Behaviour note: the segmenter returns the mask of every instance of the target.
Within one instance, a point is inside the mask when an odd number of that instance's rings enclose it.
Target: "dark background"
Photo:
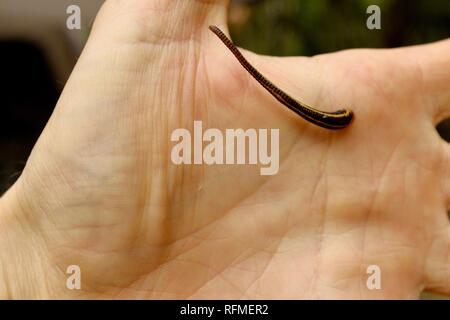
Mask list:
[[[362,47],[390,47],[426,43],[450,37],[450,0],[383,0],[235,0],[230,10],[231,33],[234,40],[239,46],[263,54],[283,56],[288,55],[311,55],[344,49]],[[35,142],[50,116],[64,84],[65,80],[54,72],[45,44],[35,40],[31,41],[22,35],[16,37],[11,32],[8,37],[1,36],[2,26],[0,22],[0,106],[2,113],[0,124],[0,195],[4,192],[18,177]],[[382,12],[382,30],[370,30],[366,29],[367,7],[373,4],[379,5]],[[69,35],[64,35],[67,14],[61,9],[52,28],[60,30],[61,46],[70,47]],[[439,132],[446,140],[450,140],[450,120],[439,125]],[[82,36],[81,47],[93,20],[82,16],[83,22],[83,31],[78,31]],[[38,8],[52,5],[50,1],[36,0],[28,0],[29,5]],[[70,57],[69,68],[76,62],[78,51],[64,49]],[[27,3],[22,0],[17,2],[10,1],[11,6]],[[71,1],[79,4],[83,12],[83,1]],[[61,5],[61,0],[54,0],[54,5]],[[24,19],[23,23],[31,23]],[[38,16],[41,11],[35,11]]]

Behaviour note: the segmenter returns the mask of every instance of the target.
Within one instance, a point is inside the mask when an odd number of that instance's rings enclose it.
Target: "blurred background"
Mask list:
[[[3,115],[0,119],[0,196],[17,179],[37,138],[48,120],[67,79],[87,39],[96,14],[104,0],[0,0],[0,107]],[[261,54],[284,56],[289,55],[312,55],[344,49],[362,47],[393,47],[425,43],[450,37],[450,0],[263,0],[232,0],[229,17],[232,39],[240,46]],[[66,11],[69,5],[78,5],[81,10],[81,30],[67,30],[66,21],[69,15]],[[366,12],[369,5],[378,5],[381,10],[381,30],[369,30],[366,26],[366,21],[369,16]],[[445,140],[450,141],[450,119],[438,124],[437,130]],[[425,294],[423,298],[439,298]]]

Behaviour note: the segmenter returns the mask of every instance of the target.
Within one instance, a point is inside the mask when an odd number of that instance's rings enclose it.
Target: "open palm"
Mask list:
[[[268,78],[295,97],[321,109],[331,111],[350,106],[356,115],[353,124],[343,131],[331,131],[315,127],[296,116],[265,92],[242,68],[207,27],[214,23],[225,29],[225,1],[134,0],[130,1],[107,1],[97,19],[93,33],[46,128],[35,147],[22,176],[2,199],[3,207],[13,208],[5,225],[12,230],[17,226],[32,240],[27,247],[41,263],[32,275],[33,289],[10,289],[12,297],[155,298],[416,298],[424,288],[450,293],[450,230],[447,213],[450,201],[450,148],[433,129],[436,123],[450,113],[450,41],[425,46],[391,50],[354,50],[312,57],[267,58],[243,50],[245,56]],[[170,158],[172,130],[179,128],[192,129],[194,119],[203,121],[203,128],[276,128],[280,130],[280,171],[274,176],[261,176],[257,165],[174,165]],[[83,289],[73,291],[66,289],[66,267],[73,264],[81,266]],[[369,290],[366,284],[369,265],[378,265],[381,271],[381,290]],[[6,273],[21,273],[24,265]],[[18,231],[8,241],[18,241]]]

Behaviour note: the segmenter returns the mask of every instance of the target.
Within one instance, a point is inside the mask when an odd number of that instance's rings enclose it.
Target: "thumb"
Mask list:
[[[112,41],[119,41],[127,43],[146,43],[158,45],[176,41],[184,41],[202,33],[206,33],[208,25],[212,24],[225,25],[229,0],[113,0],[107,0],[101,9],[96,19],[91,36],[96,44]]]

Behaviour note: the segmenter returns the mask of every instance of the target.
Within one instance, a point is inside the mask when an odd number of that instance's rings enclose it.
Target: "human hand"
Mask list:
[[[110,0],[102,8],[89,41],[68,82],[52,116],[33,151],[19,180],[0,201],[0,251],[8,298],[294,298],[417,298],[423,288],[450,294],[450,230],[447,214],[450,202],[450,149],[435,131],[434,125],[450,113],[450,40],[418,47],[389,50],[353,50],[312,57],[267,58],[244,50],[244,55],[268,78],[295,97],[328,112],[348,106],[355,112],[355,121],[344,131],[329,131],[312,126],[282,106],[253,81],[207,27],[213,23],[226,30],[226,1]],[[174,165],[170,159],[172,130],[192,127],[194,120],[202,120],[204,128],[280,128],[280,170],[275,176],[261,176],[254,165]],[[65,269],[72,264],[81,266],[82,290],[67,290]],[[366,267],[375,264],[382,270],[382,290],[368,290]]]

